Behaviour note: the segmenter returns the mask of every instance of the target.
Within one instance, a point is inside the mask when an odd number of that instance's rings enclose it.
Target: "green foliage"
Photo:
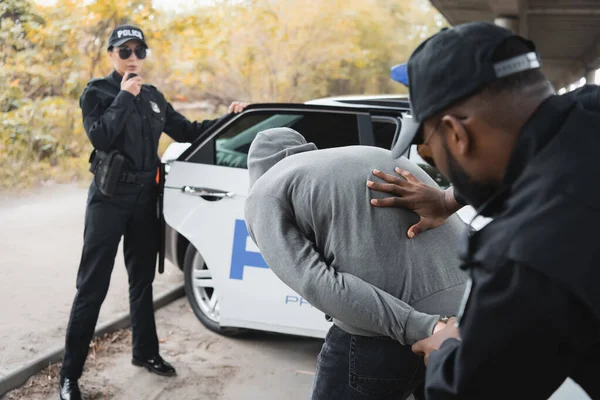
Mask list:
[[[75,101],[54,97],[47,97],[42,99],[29,101],[17,109],[3,113],[0,125],[0,189],[21,189],[31,184],[50,179],[62,181],[84,177],[88,165],[82,165],[80,160],[87,160],[91,147],[81,125],[81,118]]]
[[[389,67],[406,60],[415,46],[425,37],[438,30],[445,22],[426,0],[217,0],[210,6],[198,6],[185,13],[167,13],[153,8],[151,0],[58,0],[50,7],[31,0],[0,0],[0,190],[21,187],[48,179],[67,180],[89,177],[87,161],[91,147],[83,129],[78,100],[89,79],[106,75],[112,70],[106,51],[108,37],[113,27],[123,23],[137,24],[145,30],[151,53],[144,66],[143,79],[159,87],[170,101],[210,101],[221,114],[234,99],[252,102],[301,102],[318,97],[347,94],[406,93],[405,88],[389,79]],[[212,118],[215,113],[194,115],[186,111],[188,118]],[[170,139],[162,138],[159,151],[163,151]]]

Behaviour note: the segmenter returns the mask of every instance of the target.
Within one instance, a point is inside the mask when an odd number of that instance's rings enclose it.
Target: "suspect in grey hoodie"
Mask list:
[[[405,231],[420,218],[410,210],[374,207],[370,205],[370,198],[386,196],[369,190],[366,183],[375,168],[384,171],[399,167],[409,171],[426,184],[438,186],[423,170],[405,158],[393,161],[390,151],[375,147],[355,146],[319,150],[296,131],[288,128],[274,128],[259,133],[250,147],[248,161],[251,189],[245,205],[245,217],[248,230],[270,268],[281,280],[321,311],[333,317],[336,325],[350,334],[369,336],[385,335],[407,345],[429,336],[441,315],[456,315],[464,291],[465,275],[459,268],[456,253],[457,240],[467,227],[458,216],[453,216],[441,227],[423,233],[414,239],[407,239]]]

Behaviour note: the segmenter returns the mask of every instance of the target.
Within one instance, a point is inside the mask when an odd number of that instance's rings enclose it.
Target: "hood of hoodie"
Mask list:
[[[273,128],[259,132],[251,144],[248,154],[248,168],[250,180],[249,185],[250,190],[256,181],[277,163],[287,157],[300,153],[317,150],[317,147],[312,143],[308,143],[302,135],[293,129],[281,127],[283,128]]]

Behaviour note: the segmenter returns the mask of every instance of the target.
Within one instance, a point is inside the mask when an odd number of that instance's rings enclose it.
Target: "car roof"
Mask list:
[[[347,107],[350,106],[374,106],[378,108],[410,109],[409,100],[407,95],[350,95],[346,96],[339,96],[316,99],[305,102],[305,104],[316,105],[323,105]]]
[[[409,104],[406,96],[391,95],[369,96],[345,96],[317,99],[302,103],[251,103],[245,108],[244,112],[251,111],[287,111],[292,112],[296,110],[307,110],[330,111],[334,112],[339,111],[366,113],[375,113],[382,116],[399,117],[405,112],[409,110]],[[213,124],[196,140],[201,141],[210,136],[213,132],[231,119],[236,118],[235,114],[231,113],[224,116],[219,123]],[[179,158],[186,158],[196,146],[191,146],[181,154]]]
[[[409,109],[408,103],[404,103],[399,101],[388,101],[372,99],[373,100],[343,100],[345,101],[317,99],[305,102],[306,103],[253,103],[247,106],[245,111],[256,110],[292,110],[296,109],[330,111],[351,111],[355,112],[359,111],[370,112],[390,113],[396,115]]]

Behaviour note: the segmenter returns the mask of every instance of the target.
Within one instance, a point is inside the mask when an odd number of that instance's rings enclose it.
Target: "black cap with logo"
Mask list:
[[[394,159],[402,156],[413,143],[418,144],[422,139],[420,132],[422,121],[446,109],[458,101],[475,93],[489,82],[520,72],[541,67],[541,62],[537,54],[533,43],[515,34],[509,30],[487,22],[473,22],[449,28],[445,28],[419,45],[412,54],[407,64],[402,64],[392,68],[391,78],[409,87],[409,97],[412,115],[404,115],[401,131],[395,139],[391,149]],[[517,37],[530,48],[531,52],[499,61],[492,61],[493,52],[507,39]]]
[[[108,45],[108,49],[119,46],[131,40],[139,40],[146,48],[148,47],[145,41],[145,37],[142,30],[136,26],[130,25],[120,25],[114,29],[109,38]]]

